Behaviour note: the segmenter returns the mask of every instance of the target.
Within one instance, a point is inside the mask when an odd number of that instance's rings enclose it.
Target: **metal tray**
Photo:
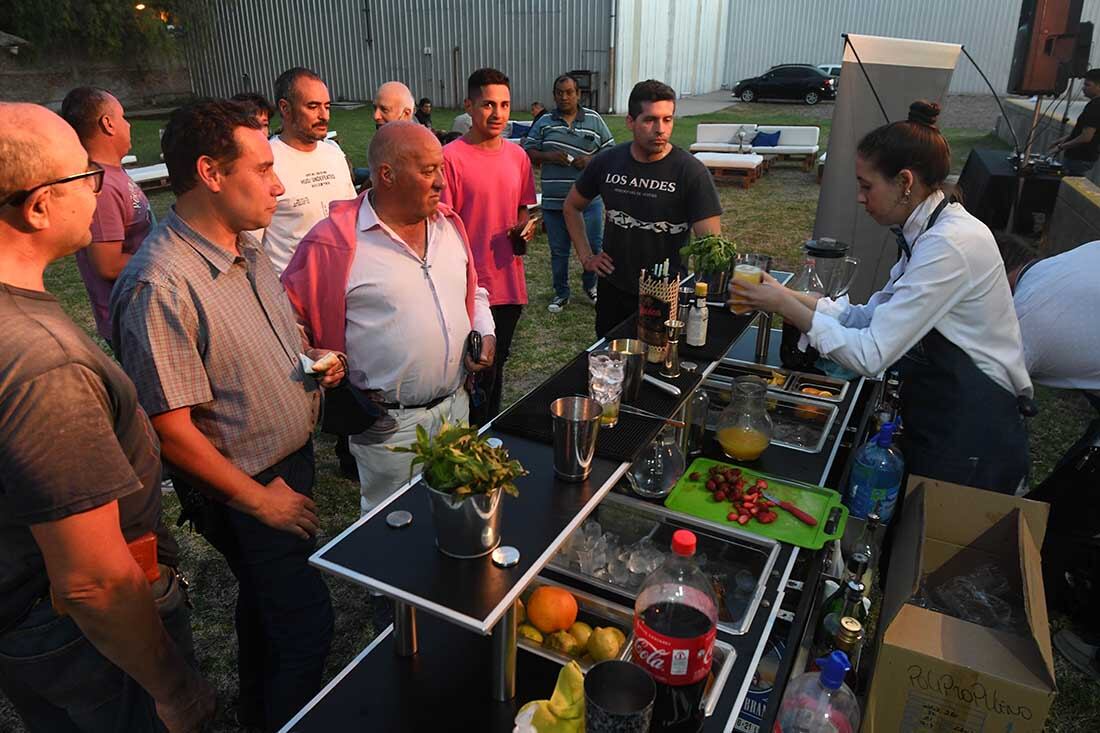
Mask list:
[[[743,376],[754,376],[763,380],[768,385],[768,389],[774,391],[783,391],[790,379],[792,374],[789,370],[753,363],[745,362],[727,357],[723,359],[707,379],[732,386],[734,380]],[[784,376],[784,381],[780,384],[772,384],[771,380],[775,372]]]
[[[802,397],[836,403],[842,403],[847,395],[850,384],[847,380],[826,376],[810,374],[795,371],[787,381],[784,388],[785,391]],[[800,391],[805,387],[809,387],[826,390],[832,393],[831,397],[805,394]]]
[[[774,429],[771,444],[784,446],[790,449],[808,453],[822,452],[839,412],[837,404],[806,396],[790,394],[786,392],[769,391],[767,397],[769,414],[773,420]],[[713,381],[708,377],[704,385],[711,397],[711,407],[706,426],[708,430],[715,431],[722,411],[729,403],[729,387]]]
[[[556,583],[538,576],[529,586],[532,590],[542,585],[551,585],[564,588],[569,591],[577,598],[579,609],[578,620],[583,620],[586,615],[591,618],[604,620],[621,627],[623,623],[619,620],[624,618],[628,630],[632,628],[633,614],[624,607],[585,593],[567,585]],[[726,642],[716,638],[713,653],[712,666],[700,705],[708,717],[714,712],[736,660],[736,650]],[[594,663],[578,659],[543,647],[519,635],[517,644],[525,650],[564,665],[575,659],[586,673]],[[633,638],[632,632],[627,634],[627,638],[617,659],[629,661]]]
[[[614,626],[620,629],[626,638],[616,659],[628,660],[633,640],[633,611],[625,607],[560,583],[538,577],[527,586],[530,591],[544,585],[562,587],[570,592],[576,598],[578,606],[577,620],[587,623],[594,628],[598,626]],[[587,655],[576,657],[545,647],[517,633],[517,644],[528,651],[564,665],[571,661],[576,660],[585,672],[595,663]]]
[[[721,630],[734,635],[747,634],[763,596],[767,581],[779,551],[779,544],[773,539],[743,530],[739,525],[730,526],[687,515],[635,498],[628,493],[609,493],[592,516],[605,530],[616,534],[624,545],[630,545],[647,536],[659,546],[663,543],[666,553],[674,529],[687,528],[694,532],[698,540],[697,556],[705,556],[703,569],[711,578],[719,598],[720,611],[718,625]],[[550,559],[549,570],[621,596],[632,606],[641,581],[624,585],[615,583],[604,573],[588,574],[567,556],[572,538]],[[584,525],[575,531],[584,532]]]

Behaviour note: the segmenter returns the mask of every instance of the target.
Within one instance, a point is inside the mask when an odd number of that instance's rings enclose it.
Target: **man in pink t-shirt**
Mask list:
[[[504,365],[509,355],[512,338],[527,296],[522,255],[534,233],[534,227],[526,228],[528,221],[527,205],[537,203],[531,163],[521,147],[502,138],[510,113],[510,86],[508,77],[498,70],[483,67],[468,78],[468,97],[463,104],[472,121],[471,129],[462,137],[444,146],[444,177],[446,185],[441,198],[460,215],[468,234],[479,284],[487,289],[496,329],[496,359],[494,367],[480,378],[486,396],[481,403],[475,398],[471,407],[471,422],[482,424],[500,412]]]
[[[106,90],[90,87],[80,87],[69,91],[62,104],[61,115],[75,130],[90,159],[105,169],[104,177],[91,226],[91,246],[76,252],[77,265],[88,293],[98,334],[110,344],[111,327],[108,305],[114,282],[150,231],[153,221],[151,210],[145,194],[121,167],[121,160],[131,147],[130,124],[119,101]]]

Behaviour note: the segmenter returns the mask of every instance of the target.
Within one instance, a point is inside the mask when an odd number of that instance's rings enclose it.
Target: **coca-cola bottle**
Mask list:
[[[701,701],[712,663],[718,608],[712,585],[693,560],[696,548],[696,536],[688,530],[677,530],[672,537],[672,555],[646,578],[636,601],[632,659],[653,677],[657,690],[650,731],[654,733],[694,733],[702,728],[704,717]]]

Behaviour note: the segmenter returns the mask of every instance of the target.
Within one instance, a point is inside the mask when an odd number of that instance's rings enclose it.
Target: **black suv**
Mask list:
[[[772,67],[762,75],[737,82],[733,90],[733,97],[745,102],[752,102],[761,99],[800,99],[810,106],[816,104],[823,99],[834,99],[836,94],[836,81],[815,66],[798,64],[785,64]]]

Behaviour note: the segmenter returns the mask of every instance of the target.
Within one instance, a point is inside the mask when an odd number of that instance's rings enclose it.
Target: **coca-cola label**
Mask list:
[[[643,667],[657,682],[675,686],[689,685],[705,678],[711,669],[716,629],[713,625],[706,634],[690,638],[672,637],[656,632],[645,623],[639,614],[634,620],[634,643],[632,649],[633,661]]]

